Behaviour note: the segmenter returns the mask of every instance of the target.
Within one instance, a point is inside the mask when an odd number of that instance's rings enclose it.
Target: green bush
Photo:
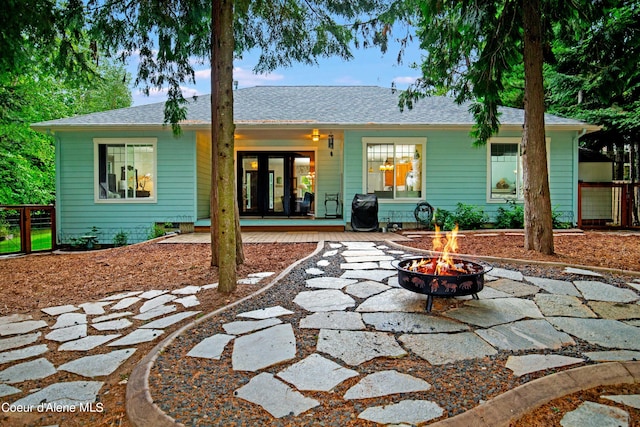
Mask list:
[[[495,227],[501,229],[520,229],[524,228],[524,205],[517,205],[515,202],[509,201],[509,208],[499,207],[497,213]],[[554,207],[552,211],[552,219],[553,223],[552,227],[555,229],[562,229],[571,228],[572,223],[560,221],[563,214]]]
[[[165,234],[165,228],[163,225],[157,224],[153,224],[149,233],[148,238],[148,239],[152,239],[166,235]]]
[[[474,230],[479,228],[488,221],[488,216],[481,207],[461,203],[457,203],[456,208],[453,214],[453,219],[454,225],[457,223],[460,229],[469,230]]]
[[[432,222],[434,226],[438,226],[441,230],[451,230],[455,223],[453,223],[452,213],[450,211],[440,208],[435,208]]]
[[[507,201],[509,208],[498,207],[495,224],[495,227],[499,229],[519,229],[524,228],[524,206],[516,204],[514,201]]]
[[[113,245],[116,247],[126,246],[128,243],[128,233],[122,230],[121,229],[114,237],[112,241]]]
[[[457,224],[460,229],[465,229],[467,230],[479,228],[488,221],[488,215],[485,214],[483,208],[477,206],[460,203],[458,203],[454,212],[439,208],[435,208],[432,224],[437,226],[442,230],[453,230]]]

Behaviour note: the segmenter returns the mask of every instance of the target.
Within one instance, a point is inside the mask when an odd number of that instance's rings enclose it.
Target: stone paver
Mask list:
[[[239,335],[267,328],[282,323],[281,319],[275,318],[267,318],[267,319],[252,321],[237,321],[224,324],[223,327],[226,333],[234,335]]]
[[[630,319],[640,319],[640,304],[621,304],[617,302],[591,301],[588,304],[591,309],[597,313],[599,317],[607,319],[621,320]]]
[[[21,360],[38,356],[47,352],[49,347],[45,344],[41,344],[14,350],[8,351],[0,353],[0,364]]]
[[[5,369],[0,372],[0,382],[8,384],[13,384],[25,381],[45,378],[57,372],[53,364],[43,357],[35,360],[14,365]]]
[[[604,395],[600,397],[606,399],[616,402],[638,409],[640,409],[640,394],[636,394],[634,395]]]
[[[555,327],[569,334],[592,343],[608,348],[612,348],[632,350],[640,350],[640,328],[634,327],[615,320],[601,319],[584,319],[556,317],[546,318]]]
[[[335,358],[339,359],[352,366],[356,366],[362,363],[377,357],[399,357],[408,354],[396,341],[392,335],[380,332],[350,331],[346,331],[326,329],[322,329],[319,334],[317,348],[319,352],[325,353]]]
[[[500,299],[482,300],[471,300],[466,302],[464,307],[447,311],[444,315],[466,323],[483,327],[489,327],[504,323],[511,322],[527,318],[543,318],[543,315],[533,301],[515,298],[498,298]]]
[[[540,310],[545,316],[575,317],[588,318],[596,318],[597,316],[589,307],[582,302],[582,300],[574,296],[549,294],[538,294],[533,298]]]
[[[318,401],[306,397],[275,378],[272,374],[266,373],[261,373],[250,380],[248,384],[236,390],[235,395],[240,398],[261,406],[275,418],[280,418],[288,415],[292,415],[296,416],[320,404]],[[264,390],[268,390],[267,394]]]
[[[377,312],[371,313],[363,313],[362,318],[364,322],[372,326],[379,331],[417,333],[432,333],[455,332],[466,331],[470,329],[468,325],[448,319],[420,313],[394,312],[385,313]]]
[[[331,311],[333,312],[317,312],[300,320],[300,328],[307,329],[329,329],[352,330],[364,330],[366,327],[362,320],[361,314],[353,312]]]
[[[615,361],[635,361],[640,360],[640,351],[620,350],[612,350],[609,351],[584,352],[583,355],[591,360],[596,361],[602,362]]]
[[[0,336],[5,336],[23,334],[48,326],[46,322],[42,320],[28,320],[19,322],[0,325]]]
[[[407,424],[412,425],[425,422],[440,417],[445,412],[442,408],[432,401],[416,400],[408,400],[394,404],[382,406],[369,407],[359,414],[358,418],[367,420],[382,424]]]
[[[404,289],[394,288],[368,298],[357,307],[356,311],[361,312],[425,312],[426,308],[426,295],[414,293]]]
[[[454,363],[459,360],[479,358],[497,354],[497,350],[490,345],[473,332],[463,332],[455,334],[407,334],[400,336],[399,340],[410,350],[433,365],[440,365],[450,363]]]
[[[629,425],[629,414],[625,411],[611,406],[599,404],[594,402],[586,401],[581,404],[578,408],[564,415],[560,422],[561,427],[625,427]]]
[[[307,391],[329,391],[345,380],[359,375],[358,372],[341,366],[338,364],[317,354],[311,354],[311,355],[279,372],[276,376],[288,383],[294,385],[298,390]]]
[[[571,282],[545,278],[535,277],[525,277],[525,280],[534,284],[535,285],[551,294],[558,295],[567,295],[577,297],[583,296],[580,293]]]
[[[222,334],[217,334],[203,340],[191,349],[187,354],[187,356],[219,360],[227,344],[236,337],[232,335]]]
[[[563,270],[565,273],[581,275],[585,276],[602,277],[602,275],[601,274],[590,270],[571,267],[567,267]]]
[[[105,376],[114,372],[121,364],[135,353],[135,348],[116,350],[109,353],[82,357],[66,363],[58,367],[58,370],[71,372],[86,377],[93,378],[99,376]]]
[[[522,282],[509,279],[502,278],[492,282],[487,286],[497,290],[509,294],[510,296],[521,297],[529,296],[534,295],[539,292],[540,288],[536,286],[528,284]]]
[[[567,345],[575,345],[575,341],[567,334],[556,330],[552,325],[545,320],[527,320],[495,326],[488,329],[480,329],[475,332],[491,345],[501,350],[514,351],[534,349],[547,349],[545,348],[557,349]]]
[[[319,277],[306,280],[306,286],[311,288],[334,289],[341,289],[348,285],[354,284],[358,281],[354,279],[348,279],[333,277]]]
[[[78,325],[72,326],[56,329],[46,335],[45,334],[45,338],[52,341],[63,342],[79,339],[87,336],[87,324],[80,324]]]
[[[41,337],[41,332],[35,332],[37,333],[32,333],[14,336],[9,338],[0,339],[0,352],[20,347],[31,344],[37,341]]]
[[[422,379],[406,374],[399,373],[393,370],[372,373],[361,380],[347,391],[343,397],[348,400],[355,399],[363,399],[402,393],[407,393],[430,390],[431,386],[428,382]]]
[[[166,328],[175,324],[183,320],[196,315],[201,311],[184,311],[168,316],[156,320],[148,323],[141,326],[141,328],[154,329],[161,329]]]
[[[0,384],[0,397],[10,396],[11,395],[16,394],[21,392],[21,390],[15,387],[10,386],[5,384]]]
[[[35,407],[40,404],[44,404],[53,403],[57,405],[75,406],[95,402],[98,393],[104,383],[96,381],[73,381],[53,384],[31,394],[13,403],[14,405],[29,406],[33,405]]]
[[[90,326],[99,331],[108,331],[119,330],[128,328],[134,324],[128,319],[124,318],[118,319],[96,323],[94,323]]]
[[[167,303],[177,299],[177,295],[167,294],[162,294],[145,302],[140,308],[139,310],[141,314],[151,310],[158,307],[165,305]]]
[[[365,299],[369,297],[380,293],[386,290],[390,289],[390,286],[383,284],[379,282],[371,281],[366,281],[362,282],[359,282],[349,285],[344,288],[345,292],[351,295],[356,297]]]
[[[512,370],[516,376],[521,376],[529,373],[565,366],[572,365],[584,362],[583,359],[558,355],[551,355],[533,354],[535,355],[513,356],[509,356],[506,365],[507,368]]]
[[[236,317],[242,317],[256,319],[265,319],[269,318],[289,315],[295,313],[280,306],[274,306],[248,312],[240,313]]]
[[[156,339],[164,333],[164,331],[159,329],[137,329],[129,334],[117,340],[106,345],[109,346],[128,346],[151,341]]]
[[[58,347],[58,351],[87,351],[97,347],[121,336],[121,334],[112,334],[108,335],[93,335],[89,336],[73,341],[68,341],[62,344]]]
[[[292,326],[289,324],[283,324],[270,327],[270,328],[237,338],[234,342],[232,357],[232,365],[234,370],[254,372],[272,365],[293,359],[296,355],[296,341]]]
[[[53,329],[65,328],[78,325],[82,325],[87,323],[87,319],[86,314],[80,313],[65,313],[60,315],[57,319],[56,323],[50,328]]]
[[[61,314],[75,311],[79,310],[79,308],[73,305],[64,305],[60,306],[57,306],[45,308],[41,309],[42,312],[51,316],[57,316]]]
[[[624,289],[598,281],[574,281],[574,284],[582,294],[586,300],[591,300],[600,301],[619,302],[623,303],[637,301],[640,297],[633,291],[628,289]]]
[[[141,320],[149,320],[161,316],[177,311],[176,305],[161,305],[150,310],[142,313],[133,317],[134,319]]]
[[[140,297],[133,296],[131,297],[124,298],[117,303],[113,306],[112,305],[111,310],[122,310],[128,308],[142,300]]]
[[[347,308],[355,306],[355,300],[342,292],[338,290],[331,290],[304,291],[299,293],[294,299],[293,302],[310,312],[317,312],[336,311],[343,310]]]

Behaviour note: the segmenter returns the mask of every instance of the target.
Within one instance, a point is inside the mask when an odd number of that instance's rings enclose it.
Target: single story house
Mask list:
[[[501,107],[501,130],[485,147],[473,147],[470,132],[474,122],[467,105],[459,105],[447,97],[428,97],[401,112],[398,106],[398,92],[388,88],[365,86],[265,86],[235,90],[234,95],[236,186],[242,229],[257,227],[277,229],[350,229],[352,199],[357,194],[376,194],[379,206],[380,223],[414,221],[413,210],[423,200],[438,208],[453,210],[458,202],[480,206],[491,216],[508,200],[523,201],[520,149],[524,110]],[[194,224],[197,229],[208,229],[210,218],[209,200],[211,176],[210,147],[210,96],[200,96],[189,101],[187,119],[181,124],[182,134],[177,138],[163,122],[163,102],[33,124],[33,128],[55,135],[57,227],[60,241],[87,233],[94,226],[103,231],[100,237],[106,244],[118,231],[131,232],[129,242],[145,239],[152,224],[169,222]],[[549,115],[545,116],[552,205],[577,220],[578,138],[599,128],[579,121]]]

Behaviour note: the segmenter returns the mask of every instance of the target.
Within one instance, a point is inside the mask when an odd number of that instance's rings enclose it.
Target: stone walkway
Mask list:
[[[361,379],[342,396],[345,400],[402,395],[391,404],[369,407],[357,414],[357,418],[383,424],[409,425],[427,423],[444,415],[443,402],[414,399],[412,393],[430,389],[431,385],[422,379],[388,369],[364,375],[357,368],[366,361],[381,357],[400,357],[412,352],[433,365],[442,365],[466,359],[481,358],[501,352],[528,350],[531,354],[509,357],[505,365],[517,376],[567,366],[578,366],[588,361],[640,361],[640,279],[629,283],[625,289],[604,282],[602,276],[594,271],[570,268],[564,271],[583,278],[572,282],[524,276],[518,271],[495,268],[486,277],[488,284],[475,301],[469,297],[463,306],[439,313],[425,314],[425,297],[399,288],[392,261],[408,255],[404,251],[370,242],[343,242],[328,244],[316,266],[306,269],[306,289],[292,296],[298,311],[306,314],[297,325],[286,320],[293,312],[279,305],[237,314],[235,320],[222,324],[223,333],[212,334],[190,349],[186,356],[219,360],[224,355],[230,357],[234,370],[254,373],[250,381],[233,392],[236,398],[247,401],[278,418],[304,416],[305,412],[321,404],[319,400],[306,396],[305,392],[330,391],[347,379],[357,377]],[[296,332],[303,329],[318,330],[316,352],[302,359],[297,357]],[[607,350],[586,352],[579,357],[570,357],[559,354],[562,347],[576,344],[576,337]],[[594,412],[610,414],[606,411],[589,406],[566,415],[564,426],[580,426],[584,417],[595,417]],[[331,264],[340,266],[341,276],[329,276],[325,272]],[[637,401],[637,396],[611,396],[613,400]],[[276,373],[266,371],[273,365],[283,366]],[[617,415],[625,412],[614,408]],[[354,297],[364,301],[358,304]]]
[[[44,319],[34,320],[32,315],[17,314],[0,317],[0,401],[3,405],[0,414],[14,412],[56,412],[56,408],[66,407],[67,412],[84,408],[89,410],[96,401],[104,384],[101,380],[113,373],[130,357],[136,352],[136,345],[164,338],[165,330],[186,319],[192,318],[201,312],[192,309],[200,305],[199,297],[206,297],[207,292],[216,292],[217,284],[201,286],[189,286],[169,292],[168,290],[133,291],[110,296],[99,301],[90,301],[82,304],[50,307],[42,309]],[[34,380],[41,380],[63,371],[86,377],[86,381],[59,382],[35,391],[21,388],[21,383]],[[56,367],[47,359],[53,352],[71,352],[79,357]],[[242,281],[248,283],[254,283],[273,274],[267,272],[252,275]],[[83,352],[100,348],[104,353],[82,357]]]
[[[640,360],[640,279],[634,279],[623,288],[611,285],[594,270],[565,269],[581,280],[564,281],[524,276],[518,271],[495,268],[486,277],[487,282],[477,301],[467,297],[463,306],[442,312],[425,314],[425,297],[399,288],[392,261],[408,255],[405,251],[371,242],[332,242],[322,253],[322,259],[305,271],[307,289],[291,297],[298,311],[305,314],[298,325],[286,320],[293,312],[279,305],[237,314],[235,320],[222,325],[224,333],[214,333],[190,349],[187,357],[217,359],[229,354],[235,370],[254,373],[250,381],[236,390],[236,398],[246,400],[275,418],[297,416],[322,403],[304,392],[329,391],[350,377],[360,380],[341,397],[348,400],[401,395],[393,404],[369,407],[357,414],[358,418],[382,424],[405,425],[427,423],[443,415],[443,402],[415,399],[412,394],[432,387],[426,380],[388,369],[364,375],[357,366],[378,357],[399,357],[411,352],[434,366],[506,352],[528,350],[530,354],[509,357],[505,366],[518,376],[549,369],[595,362]],[[166,328],[198,314],[199,296],[214,291],[215,285],[189,286],[173,291],[130,292],[78,305],[44,308],[45,321],[22,315],[0,317],[0,401],[5,409],[44,405],[88,405],[98,401],[104,379],[135,353],[137,344],[162,339]],[[587,401],[580,408],[565,415],[562,426],[583,426],[586,419],[613,420],[621,426],[630,424],[628,412]],[[83,376],[87,381],[59,382],[39,390],[21,389],[21,382],[46,378],[62,370]],[[317,352],[303,359],[297,358],[296,333],[302,329],[318,330]],[[583,353],[579,358],[561,355],[561,347],[575,344],[576,338],[607,350]],[[78,358],[56,367],[46,357],[53,352],[78,352]],[[156,406],[131,417],[140,425],[155,417]],[[612,402],[621,401],[638,408],[637,396],[609,396]],[[81,352],[100,347],[105,353],[83,357]],[[339,266],[341,274],[335,277],[325,273],[329,266]],[[279,363],[283,368],[274,374],[264,370]],[[272,274],[267,272],[247,278],[254,281]]]

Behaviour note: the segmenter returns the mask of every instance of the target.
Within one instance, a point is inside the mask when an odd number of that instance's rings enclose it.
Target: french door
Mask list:
[[[315,165],[313,152],[268,152],[244,151],[237,154],[237,165],[238,205],[242,216],[307,216],[312,210],[315,179]]]

